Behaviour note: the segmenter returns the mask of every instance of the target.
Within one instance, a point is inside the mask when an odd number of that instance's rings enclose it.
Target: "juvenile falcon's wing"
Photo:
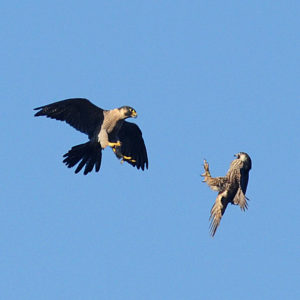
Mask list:
[[[212,236],[213,237],[220,223],[222,217],[224,213],[229,202],[229,201],[227,198],[227,193],[225,190],[223,193],[219,193],[213,206],[211,210],[211,214],[209,220],[211,221],[210,226],[210,232]]]

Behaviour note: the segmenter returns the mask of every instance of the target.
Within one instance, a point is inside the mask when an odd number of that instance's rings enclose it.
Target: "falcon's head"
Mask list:
[[[119,110],[123,116],[124,119],[132,117],[132,118],[136,118],[137,117],[137,113],[136,113],[135,109],[129,106],[123,106],[119,108]]]
[[[243,168],[248,169],[246,170],[250,170],[252,166],[252,162],[250,157],[247,153],[243,152],[240,152],[234,155],[234,156],[243,163]]]

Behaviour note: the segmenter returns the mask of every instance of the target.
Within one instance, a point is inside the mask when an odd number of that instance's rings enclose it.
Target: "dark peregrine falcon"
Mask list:
[[[225,177],[217,177],[213,178],[210,173],[208,164],[206,160],[204,160],[204,168],[205,172],[201,176],[205,177],[203,181],[207,183],[210,188],[214,190],[219,192],[214,205],[211,210],[211,215],[209,220],[211,221],[210,228],[211,234],[213,237],[220,223],[222,217],[227,207],[228,203],[239,205],[244,212],[248,207],[247,200],[249,199],[245,196],[249,177],[249,172],[252,166],[251,159],[247,153],[241,152],[235,155],[236,159],[232,161],[229,169]]]
[[[94,165],[96,173],[100,170],[102,155],[102,150],[109,146],[111,147],[117,157],[123,161],[127,162],[138,169],[148,169],[148,160],[147,153],[141,130],[136,124],[124,120],[131,117],[136,118],[137,114],[133,107],[125,106],[111,110],[104,110],[96,106],[86,99],[82,98],[72,98],[36,108],[34,110],[39,110],[34,116],[45,116],[54,119],[66,122],[76,129],[88,135],[89,142],[75,146],[71,148],[68,153],[64,154],[64,158],[63,162],[70,168],[79,163],[75,171],[77,174],[85,165],[84,176],[93,170]]]

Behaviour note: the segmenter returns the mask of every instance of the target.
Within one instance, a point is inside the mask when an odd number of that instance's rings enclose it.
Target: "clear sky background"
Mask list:
[[[223,299],[296,299],[299,294],[299,176],[300,74],[299,1],[53,1],[6,1],[1,4],[0,20],[1,40],[0,56],[1,62],[1,118],[0,285],[0,299]],[[87,141],[87,137],[64,123],[44,118],[34,118],[32,108],[72,97],[85,97],[105,110],[125,105],[134,106],[139,116],[134,121],[141,127],[148,151],[150,170],[143,172],[117,160],[110,149],[104,150],[101,171],[85,176],[81,173],[76,175],[62,163],[62,156],[73,146]],[[209,213],[217,195],[201,182],[203,158],[208,159],[213,177],[225,175],[234,154],[240,151],[248,152],[253,162],[247,193],[250,199],[248,211],[244,213],[236,206],[229,205],[214,239],[209,236]]]

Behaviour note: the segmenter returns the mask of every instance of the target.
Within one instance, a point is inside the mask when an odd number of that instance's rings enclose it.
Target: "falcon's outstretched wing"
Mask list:
[[[35,110],[40,110],[34,116],[45,116],[54,119],[66,122],[76,129],[86,134],[91,138],[95,131],[102,123],[104,118],[102,109],[93,104],[89,100],[82,98],[73,98],[60,101],[47,105],[35,108]]]
[[[210,226],[210,232],[213,237],[220,223],[222,217],[224,213],[229,202],[227,198],[227,193],[226,191],[222,193],[221,193],[217,196],[216,201],[211,210],[211,214],[209,220],[211,221]]]
[[[136,124],[125,121],[120,129],[120,130],[118,135],[122,146],[114,147],[114,151],[117,157],[122,159],[138,169],[144,170],[146,166],[148,170],[148,159],[147,152],[144,141],[142,136],[142,132]]]

